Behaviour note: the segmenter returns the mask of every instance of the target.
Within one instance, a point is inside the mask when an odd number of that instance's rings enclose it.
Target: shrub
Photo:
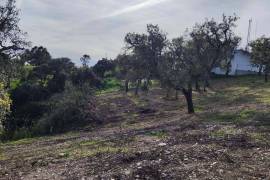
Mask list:
[[[75,87],[68,83],[64,92],[60,94],[56,94],[49,99],[48,104],[49,111],[42,116],[38,121],[33,130],[35,134],[44,134],[59,133],[77,128],[90,123],[99,123],[100,119],[97,113],[95,105],[95,101],[92,95],[92,91],[89,86],[85,85],[79,88]]]
[[[11,99],[9,97],[8,93],[5,91],[3,83],[0,82],[0,121],[3,122],[5,120],[6,116],[10,111]]]

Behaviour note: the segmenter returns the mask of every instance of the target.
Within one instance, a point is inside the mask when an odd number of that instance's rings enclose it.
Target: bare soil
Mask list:
[[[219,80],[213,81],[215,89],[209,89],[207,93],[200,93],[194,92],[194,102],[197,113],[190,115],[186,113],[185,101],[183,96],[179,96],[178,100],[164,98],[165,92],[158,88],[151,89],[148,93],[142,92],[139,97],[120,92],[106,93],[97,97],[98,103],[97,107],[104,118],[103,124],[94,127],[90,126],[77,131],[59,135],[14,141],[0,144],[0,179],[13,179],[40,180],[51,179],[55,180],[70,179],[168,179],[259,179],[265,180],[270,179],[270,117],[268,95],[270,100],[270,85],[263,85],[260,89],[252,77],[247,79]]]

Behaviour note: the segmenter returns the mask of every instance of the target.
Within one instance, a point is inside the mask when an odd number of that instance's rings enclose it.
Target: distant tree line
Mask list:
[[[115,66],[111,60],[105,59],[100,60],[94,67],[89,67],[88,64],[91,59],[90,55],[83,55],[81,59],[82,66],[78,67],[68,58],[53,58],[46,48],[41,46],[30,48],[30,44],[25,37],[26,33],[22,32],[18,25],[19,21],[19,10],[17,9],[15,0],[7,0],[6,3],[1,4],[0,9],[0,112],[1,128],[3,131],[2,136],[7,139],[14,138],[29,137],[36,135],[55,133],[78,127],[85,124],[101,122],[101,117],[97,114],[94,95],[95,91],[104,87],[104,83],[103,79],[108,72],[113,72]]]

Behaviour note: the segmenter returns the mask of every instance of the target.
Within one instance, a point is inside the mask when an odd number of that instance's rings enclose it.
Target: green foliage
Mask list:
[[[252,61],[255,66],[261,68],[259,69],[263,70],[266,76],[265,77],[265,81],[267,81],[267,74],[270,73],[270,38],[262,37],[261,37],[250,43],[250,45],[252,49],[251,58],[252,56]]]
[[[121,86],[122,88],[121,81],[120,81],[116,78],[112,77],[110,78],[105,78],[103,82],[103,87],[101,91],[99,92],[104,93],[115,91],[120,90]]]
[[[63,132],[75,128],[88,124],[93,123],[98,123],[100,119],[97,114],[94,103],[94,100],[91,95],[93,90],[87,86],[77,88],[71,85],[72,84],[67,84],[65,91],[62,93],[57,94],[53,96],[47,101],[47,105],[49,110],[42,116],[34,126],[33,130],[35,134],[46,134]]]
[[[97,75],[102,78],[104,78],[105,77],[107,73],[112,72],[115,70],[115,62],[111,60],[109,60],[105,58],[101,59],[103,60],[99,60],[95,66],[93,66],[93,70],[95,73]]]
[[[91,68],[87,67],[83,67],[75,69],[71,76],[72,83],[76,86],[82,86],[86,84],[87,84],[92,87],[97,89],[101,88],[102,84],[102,82],[100,78],[96,76],[96,75]]]
[[[10,109],[11,103],[12,102],[7,92],[5,91],[3,83],[0,82],[0,122],[1,122],[5,121],[7,114],[10,113]]]
[[[4,128],[4,133],[6,138],[13,138],[30,137],[35,135],[60,132],[65,130],[69,125],[80,125],[86,123],[86,116],[90,116],[96,113],[84,112],[85,108],[81,106],[87,106],[90,100],[91,90],[92,89],[101,87],[101,82],[89,67],[76,68],[69,58],[60,58],[52,59],[46,48],[40,47],[35,47],[32,50],[26,50],[21,59],[33,65],[25,65],[23,69],[24,71],[21,77],[12,81],[10,90],[11,98],[13,102],[11,108],[11,114],[1,122]],[[91,87],[86,92],[85,87]],[[66,84],[72,80],[72,85],[70,82],[67,87]]]
[[[22,55],[22,59],[27,62],[31,65],[36,66],[40,66],[40,65],[48,63],[51,59],[51,55],[50,54],[47,50],[47,49],[41,46],[39,47],[35,46],[30,50],[26,50]]]

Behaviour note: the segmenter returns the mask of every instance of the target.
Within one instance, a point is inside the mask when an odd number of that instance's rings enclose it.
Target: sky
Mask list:
[[[146,31],[146,23],[158,24],[163,31],[167,32],[169,38],[181,36],[187,28],[191,29],[195,23],[201,23],[207,18],[221,19],[223,12],[227,15],[231,15],[235,14],[241,18],[237,23],[236,34],[242,37],[241,47],[245,47],[247,36],[249,19],[252,18],[252,25],[251,40],[263,35],[270,36],[270,1],[268,0],[75,0],[17,0],[18,7],[21,9],[20,15],[21,19],[20,24],[22,30],[28,32],[28,39],[32,42],[32,46],[43,46],[47,48],[53,57],[68,57],[78,64],[80,57],[84,54],[89,54],[92,58],[91,64],[95,64],[97,60],[103,57],[114,58],[123,51],[125,34],[129,32],[133,32],[142,33]]]

